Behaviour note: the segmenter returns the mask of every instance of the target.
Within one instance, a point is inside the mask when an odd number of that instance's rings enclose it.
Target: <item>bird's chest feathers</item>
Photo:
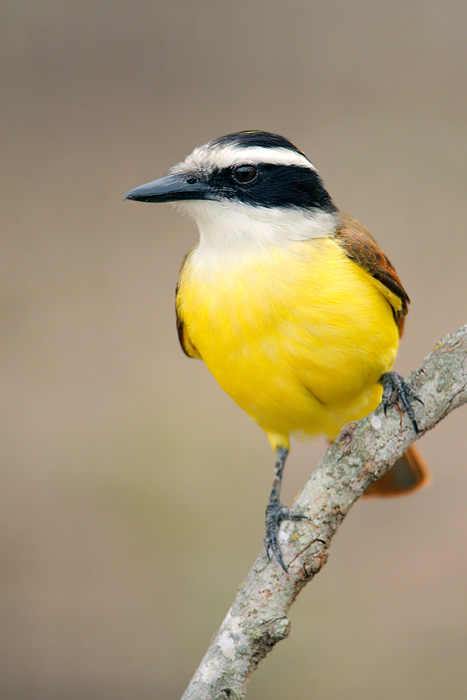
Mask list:
[[[212,271],[206,276],[201,274],[194,282],[192,290],[196,297],[193,301],[196,323],[215,335],[219,334],[228,342],[232,342],[236,337],[245,338],[251,333],[265,332],[267,326],[274,322],[275,310],[279,295],[272,295],[270,273],[260,264],[253,265],[243,264],[239,265],[235,264],[221,264],[213,275]]]
[[[204,260],[195,254],[182,275],[179,298],[180,308],[183,317],[190,326],[190,336],[207,335],[218,342],[224,341],[227,345],[248,342],[251,334],[258,341],[270,330],[276,327],[287,308],[292,304],[293,289],[301,285],[295,273],[290,280],[290,272],[296,272],[296,262],[290,259],[289,254],[264,252],[240,257],[221,255]]]
[[[204,358],[213,350],[229,354],[243,352],[252,345],[266,351],[270,344],[285,346],[290,342],[320,343],[320,339],[332,342],[332,336],[346,336],[352,326],[368,325],[375,314],[386,313],[391,323],[391,312],[388,304],[377,291],[369,275],[348,259],[334,240],[321,238],[280,247],[276,246],[236,256],[222,254],[203,257],[196,248],[182,271],[178,303],[180,313],[193,343]]]
[[[216,266],[199,261],[196,249],[183,267],[177,303],[178,311],[190,340],[222,387],[251,415],[262,425],[267,425],[267,416],[282,411],[294,416],[289,430],[301,430],[310,420],[310,395],[318,397],[320,402],[314,406],[346,404],[368,387],[374,386],[381,374],[392,366],[397,348],[398,334],[390,305],[374,284],[371,276],[350,260],[332,238],[297,242],[286,248],[275,248],[241,259],[218,259]],[[339,415],[339,426],[350,418]],[[322,431],[334,434],[329,426],[321,426]]]

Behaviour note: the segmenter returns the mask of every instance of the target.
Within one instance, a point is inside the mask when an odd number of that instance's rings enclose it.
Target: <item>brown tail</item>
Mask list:
[[[366,490],[364,497],[383,497],[403,495],[428,485],[432,479],[426,462],[416,447],[413,444],[394,464],[386,473]]]

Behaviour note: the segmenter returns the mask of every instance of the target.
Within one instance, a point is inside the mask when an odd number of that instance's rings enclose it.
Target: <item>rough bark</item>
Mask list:
[[[326,562],[331,539],[350,508],[363,494],[367,487],[383,474],[412,443],[433,427],[451,411],[467,401],[467,325],[441,340],[419,368],[411,374],[409,380],[424,403],[414,405],[420,433],[416,435],[407,417],[395,406],[389,409],[386,418],[380,408],[362,420],[345,426],[314,472],[296,501],[293,511],[307,515],[311,522],[287,522],[281,526],[281,549],[289,571],[286,575],[275,560],[269,562],[263,551],[240,587],[236,598],[181,700],[236,700],[244,697],[247,680],[258,664],[277,642],[287,637],[289,632],[288,610],[300,591],[320,570]]]

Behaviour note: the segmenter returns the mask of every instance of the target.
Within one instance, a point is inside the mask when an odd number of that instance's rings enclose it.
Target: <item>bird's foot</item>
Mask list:
[[[302,520],[310,520],[306,516],[298,514],[293,514],[283,505],[277,500],[270,500],[266,510],[266,536],[264,541],[266,553],[269,560],[271,560],[270,551],[274,556],[283,570],[287,573],[287,568],[283,561],[278,539],[279,530],[281,522],[285,520],[291,520],[295,521]]]
[[[382,403],[385,416],[387,412],[387,408],[391,405],[396,404],[409,416],[415,432],[418,435],[419,431],[412,404],[415,400],[423,405],[423,402],[409,383],[399,374],[391,371],[384,374],[379,381],[383,386]]]

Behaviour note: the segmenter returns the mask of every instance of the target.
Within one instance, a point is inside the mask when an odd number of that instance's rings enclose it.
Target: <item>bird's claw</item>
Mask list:
[[[412,387],[402,376],[395,372],[387,372],[381,377],[380,382],[383,386],[382,403],[384,413],[386,416],[388,407],[396,402],[402,410],[407,413],[416,434],[420,432],[416,420],[412,404],[415,400],[423,405],[423,402]]]
[[[287,568],[283,561],[281,552],[278,540],[278,536],[281,522],[285,520],[297,521],[300,520],[310,520],[307,516],[292,513],[283,505],[276,500],[269,503],[266,510],[266,536],[264,541],[267,558],[271,559],[270,551],[272,553],[285,573],[287,573]]]

